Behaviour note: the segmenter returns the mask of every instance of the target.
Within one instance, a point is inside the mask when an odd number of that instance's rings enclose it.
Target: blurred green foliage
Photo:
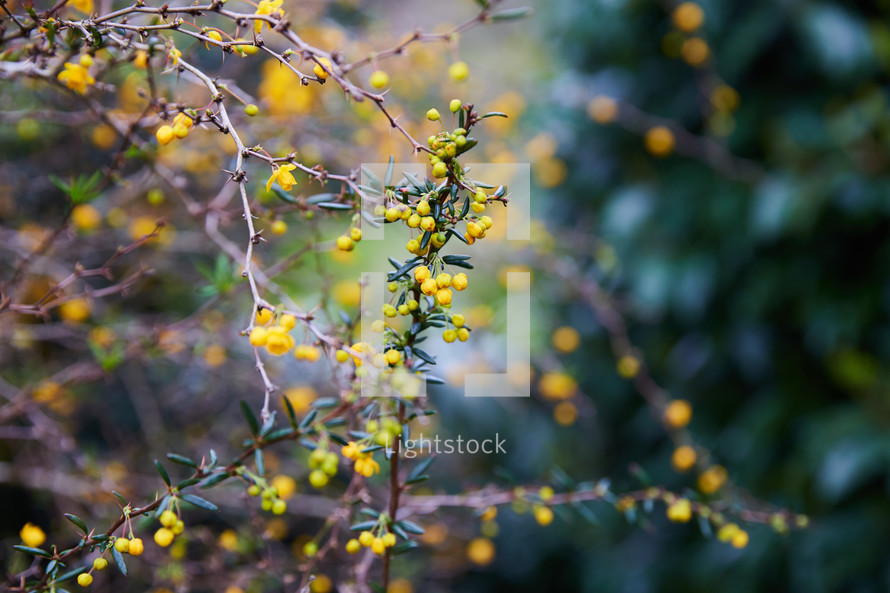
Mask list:
[[[890,115],[887,110],[890,39],[888,2],[701,2],[706,18],[701,36],[711,45],[711,62],[699,69],[663,53],[663,38],[672,31],[669,2],[577,0],[538,4],[535,38],[551,61],[548,78],[526,90],[530,98],[524,133],[547,130],[558,138],[558,156],[568,164],[568,177],[558,188],[538,190],[553,229],[594,233],[616,249],[621,269],[611,286],[626,302],[632,334],[655,378],[675,396],[689,399],[696,409],[691,429],[751,495],[812,515],[811,528],[785,537],[752,527],[749,547],[741,552],[702,538],[694,527],[666,527],[651,533],[620,527],[612,517],[603,517],[606,530],[577,525],[558,535],[516,537],[527,525],[504,537],[498,585],[480,580],[472,590],[685,591],[885,591],[889,586],[887,525],[890,520],[890,376],[887,371],[890,249]],[[630,386],[614,379],[605,335],[585,309],[565,296],[563,321],[583,330],[584,346],[570,358],[571,370],[596,407],[595,429],[577,435],[594,453],[566,450],[561,435],[538,441],[575,475],[598,472],[629,486],[628,465],[636,462],[653,469],[653,480],[682,488],[683,480],[669,474],[669,449]],[[615,124],[603,126],[588,119],[586,104],[594,95],[606,95],[726,147],[732,154],[750,160],[756,173],[739,180],[698,160],[678,154],[659,160],[646,153],[640,135]],[[741,101],[730,135],[723,138],[710,125],[709,91],[720,79],[738,91]]]

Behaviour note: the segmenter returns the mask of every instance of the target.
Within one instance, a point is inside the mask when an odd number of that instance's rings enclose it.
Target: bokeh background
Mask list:
[[[457,47],[424,44],[385,64],[406,127],[425,138],[423,112],[457,97],[511,117],[484,122],[477,155],[491,162],[531,162],[535,227],[531,243],[519,250],[494,237],[472,248],[477,267],[461,306],[478,332],[468,344],[436,347],[449,386],[433,388],[430,402],[442,412],[423,431],[448,436],[507,438],[507,456],[443,456],[434,466],[429,492],[460,491],[475,486],[609,479],[616,492],[641,487],[641,467],[651,483],[694,492],[695,479],[671,470],[672,443],[631,382],[619,375],[607,334],[572,280],[596,279],[625,319],[637,353],[658,385],[693,404],[692,434],[730,474],[735,506],[787,509],[810,516],[809,528],[784,535],[754,524],[745,550],[725,545],[692,524],[670,524],[657,509],[644,525],[631,525],[607,503],[560,511],[552,526],[540,527],[528,514],[502,509],[494,530],[469,511],[445,510],[422,521],[431,535],[423,552],[400,557],[393,567],[403,591],[739,591],[873,592],[889,590],[890,459],[888,350],[890,178],[887,72],[890,67],[890,6],[885,2],[701,1],[704,23],[690,32],[672,17],[676,4],[643,0],[533,1],[534,17],[464,32]],[[75,260],[94,267],[163,218],[168,224],[158,239],[114,265],[118,278],[144,267],[155,270],[125,295],[94,301],[86,318],[36,320],[0,312],[3,393],[0,433],[1,558],[8,573],[24,568],[11,548],[25,519],[41,525],[54,539],[70,538],[61,511],[108,523],[116,511],[109,490],[147,499],[158,485],[149,461],[170,451],[199,455],[210,447],[234,452],[243,436],[237,400],[262,397],[249,350],[238,335],[250,305],[234,266],[204,234],[200,207],[218,193],[228,148],[209,130],[156,155],[136,153],[94,203],[102,222],[66,230],[53,256],[39,261],[18,294],[24,302],[69,272]],[[289,590],[293,557],[328,507],[305,481],[305,452],[282,450],[266,464],[297,481],[293,515],[271,520],[245,505],[243,491],[208,495],[224,509],[218,516],[196,510],[187,545],[95,587],[140,590]],[[16,260],[62,222],[67,207],[46,173],[65,177],[107,166],[115,136],[46,84],[0,82],[0,208],[3,279],[11,275]],[[274,64],[203,53],[199,62],[207,69],[221,68],[264,112],[249,128],[270,151],[296,149],[301,158],[337,171],[365,162],[409,161],[410,148],[372,108],[347,104],[336,87],[300,87]],[[349,222],[329,215],[313,218],[255,186],[263,221],[289,224],[258,256],[264,264],[295,258],[275,282],[306,309],[320,302],[331,320],[356,311],[355,274],[403,247],[404,237],[361,246],[355,256],[331,253],[330,242]],[[416,26],[442,31],[473,16],[478,7],[469,2],[316,2],[287,6],[303,16],[306,39],[356,57],[392,44]],[[466,400],[460,390],[461,373],[498,367],[505,337],[503,271],[528,268],[533,272],[534,397],[528,401]],[[299,409],[318,396],[335,394],[328,366],[290,361],[269,367]],[[131,68],[109,75],[118,88],[102,97],[109,108],[131,116],[144,108],[139,72]],[[484,530],[497,547],[492,562],[474,563],[465,547]],[[223,234],[240,247],[245,236],[236,203],[222,211]],[[201,88],[165,80],[170,93],[196,105],[206,101]],[[461,84],[448,79],[447,66],[458,58],[470,63],[471,77]],[[538,387],[548,374],[574,380],[556,395]],[[30,111],[29,102],[75,114],[60,122]],[[580,344],[553,343],[556,329],[576,329]],[[305,196],[323,191],[300,183]],[[309,243],[322,246],[297,258]],[[326,570],[338,581],[336,562]]]

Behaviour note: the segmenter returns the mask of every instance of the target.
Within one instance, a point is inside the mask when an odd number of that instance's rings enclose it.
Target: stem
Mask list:
[[[402,488],[400,484],[398,475],[401,438],[401,434],[394,440],[392,454],[390,460],[390,492],[389,513],[390,521],[395,522],[399,506],[399,500]],[[391,551],[387,549],[383,557],[382,580],[382,584],[384,591],[388,589],[389,579]],[[398,418],[400,426],[404,421],[405,413],[405,403],[399,403]]]

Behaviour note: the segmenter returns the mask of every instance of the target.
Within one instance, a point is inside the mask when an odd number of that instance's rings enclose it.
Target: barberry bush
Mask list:
[[[490,0],[398,6],[280,0],[184,2],[65,0],[47,6],[0,0],[0,172],[0,333],[0,419],[4,588],[25,593],[99,589],[259,591],[618,590],[637,588],[640,568],[653,565],[649,589],[712,589],[725,569],[740,591],[771,587],[775,552],[805,554],[807,537],[828,538],[806,513],[849,496],[867,470],[844,470],[845,450],[869,468],[885,449],[860,451],[841,438],[796,469],[804,445],[781,446],[798,413],[840,435],[869,423],[852,413],[842,426],[820,418],[826,409],[798,403],[806,362],[824,361],[834,381],[864,397],[880,387],[879,359],[856,341],[863,320],[809,325],[791,322],[825,310],[843,317],[843,299],[814,279],[820,262],[796,269],[817,238],[793,238],[831,209],[794,207],[790,187],[832,185],[807,168],[848,148],[805,135],[813,108],[793,111],[784,141],[747,131],[764,115],[747,105],[772,98],[769,86],[751,72],[764,13],[738,5],[753,32],[720,38],[735,25],[727,8],[707,3],[561,2],[526,8]],[[879,91],[864,85],[846,117],[822,123],[840,134],[855,126],[880,136]],[[530,397],[463,397],[471,376],[498,377],[489,387]],[[785,281],[819,294],[771,300]],[[753,232],[736,230],[744,199],[752,201]],[[811,572],[785,581],[785,589],[812,590]],[[515,318],[516,290],[529,295],[527,319]],[[807,494],[819,461],[824,498]],[[507,355],[527,340],[530,360],[519,364]],[[835,184],[851,171],[832,159]],[[530,173],[531,200],[520,178],[506,171]],[[793,353],[771,363],[770,348]]]

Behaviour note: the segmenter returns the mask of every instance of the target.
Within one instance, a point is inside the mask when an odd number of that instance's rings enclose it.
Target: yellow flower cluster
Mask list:
[[[397,542],[395,534],[385,531],[381,526],[376,535],[370,531],[362,531],[357,539],[352,539],[347,542],[346,547],[347,552],[353,554],[359,551],[360,547],[369,547],[374,554],[381,555],[389,548],[392,548]]]
[[[747,546],[749,540],[749,536],[747,532],[734,523],[731,523],[721,526],[717,533],[718,540],[725,543],[729,543],[736,548],[743,548]]]
[[[171,125],[164,124],[156,131],[156,137],[160,145],[166,145],[177,139],[184,139],[188,134],[194,124],[194,120],[189,116],[184,113],[180,113],[175,116]]]
[[[286,501],[282,497],[286,498],[292,494],[296,487],[295,483],[290,479],[283,480],[279,479],[274,481],[277,485],[267,485],[262,478],[256,478],[258,482],[263,484],[262,489],[258,483],[251,484],[248,488],[248,494],[252,497],[260,495],[262,500],[261,505],[262,510],[266,511],[270,511],[275,515],[281,515],[285,513],[287,509]]]
[[[273,323],[275,314],[267,309],[261,309],[257,314],[256,319],[258,326],[253,329],[249,336],[249,343],[255,347],[265,347],[270,354],[277,356],[283,355],[294,348],[295,340],[289,333],[296,325],[296,318],[289,314],[281,314],[278,318],[277,323]],[[302,357],[306,357],[306,351],[302,349],[294,353]],[[315,361],[319,357],[315,356]]]
[[[379,471],[379,464],[373,458],[371,452],[365,451],[354,441],[350,441],[346,446],[342,447],[341,452],[344,457],[354,461],[354,470],[358,473],[366,477],[370,477]]]
[[[79,59],[79,63],[74,63],[66,62],[64,65],[64,70],[57,75],[58,80],[63,83],[70,89],[80,94],[85,94],[87,90],[88,86],[95,84],[95,78],[90,75],[88,69],[93,63],[93,58],[87,54],[82,54]]]
[[[157,530],[154,535],[154,540],[157,545],[161,547],[168,547],[173,541],[176,535],[180,535],[184,530],[184,522],[180,519],[176,513],[169,509],[165,509],[161,514],[159,518],[162,527]]]
[[[278,14],[284,0],[260,0],[255,14],[259,16],[272,16]],[[254,30],[258,35],[262,30],[264,21],[267,28],[272,28],[272,26],[269,22],[262,20],[254,20]]]
[[[339,459],[336,453],[327,451],[327,444],[319,443],[318,447],[311,454],[309,460],[309,465],[312,470],[309,476],[309,482],[315,488],[321,488],[328,484],[329,479],[337,474]]]
[[[371,435],[370,440],[381,446],[390,447],[395,440],[402,431],[402,426],[393,418],[389,417],[385,417],[380,420],[372,419],[367,422],[365,428],[366,432]]]
[[[339,250],[348,252],[353,250],[356,243],[360,242],[362,238],[362,232],[360,228],[356,227],[352,227],[347,234],[342,235],[336,239],[336,245]]]

